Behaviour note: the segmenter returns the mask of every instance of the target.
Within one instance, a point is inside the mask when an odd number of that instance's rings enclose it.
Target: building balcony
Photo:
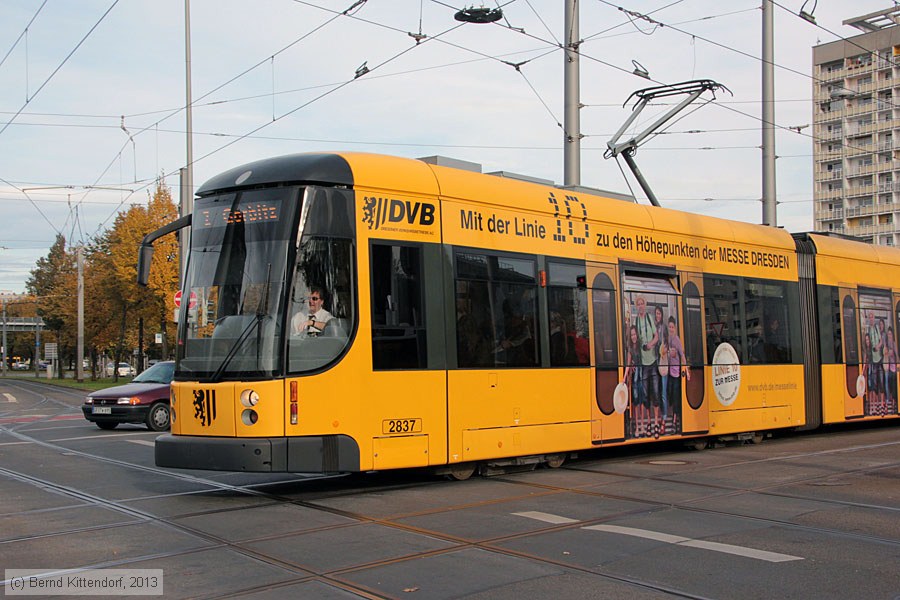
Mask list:
[[[874,144],[868,143],[870,144],[857,144],[849,145],[844,148],[844,156],[851,157],[867,154],[875,152],[876,148]]]
[[[855,167],[848,168],[844,171],[847,177],[855,177],[869,175],[875,173],[878,169],[878,165],[872,164]]]
[[[842,179],[843,170],[834,170],[830,171],[824,170],[815,170],[815,179],[818,181],[829,181],[838,180]]]
[[[842,139],[844,136],[844,131],[841,129],[836,129],[828,130],[824,127],[819,127],[821,128],[817,128],[816,139],[819,141],[832,141]]]
[[[816,66],[816,79],[823,81],[832,81],[842,79],[846,76],[847,70],[844,68],[830,70],[822,69],[821,66]]]
[[[821,122],[840,121],[844,116],[844,109],[838,109],[826,111],[820,109],[815,112],[814,119],[815,122]]]
[[[833,150],[829,151],[820,151],[815,154],[815,161],[831,161],[840,160],[844,154],[842,150]]]
[[[843,209],[816,209],[815,211],[814,218],[819,221],[839,220],[843,220],[844,213]]]
[[[891,204],[870,204],[870,205],[850,207],[845,209],[845,213],[848,218],[859,217],[880,214],[885,214],[893,212],[895,205]]]
[[[860,62],[850,61],[844,68],[845,74],[848,78],[862,75],[876,71],[875,70],[875,64],[871,61],[864,61]]]
[[[827,201],[841,198],[843,195],[843,189],[836,189],[832,190],[826,190],[818,191],[814,193],[814,201]]]
[[[860,94],[865,93],[869,93],[875,91],[877,88],[877,81],[872,81],[870,82],[857,84],[855,91]]]
[[[877,224],[858,226],[848,223],[846,230],[848,234],[860,236],[894,233],[900,230],[896,228],[894,223],[884,224]]]
[[[876,112],[877,108],[876,109],[877,103],[871,102],[866,104],[852,106],[844,108],[844,116],[849,117],[866,114],[872,113]]]
[[[864,135],[869,135],[877,131],[880,125],[876,122],[863,125],[854,125],[846,127],[846,136],[848,137]]]
[[[874,185],[868,185],[864,186],[856,186],[847,188],[844,190],[845,194],[845,197],[872,196],[876,193],[876,189]]]

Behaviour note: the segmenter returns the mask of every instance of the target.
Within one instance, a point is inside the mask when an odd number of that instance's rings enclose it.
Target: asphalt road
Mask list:
[[[160,569],[165,598],[510,598],[739,598],[900,599],[900,420],[803,434],[780,435],[757,445],[728,445],[690,452],[674,444],[584,453],[561,467],[454,482],[421,470],[336,477],[195,472],[156,468],[152,461],[154,433],[130,424],[105,432],[80,417],[82,393],[37,383],[0,380],[0,563],[5,594],[16,593],[9,569],[28,569],[42,574],[77,573],[87,569]]]

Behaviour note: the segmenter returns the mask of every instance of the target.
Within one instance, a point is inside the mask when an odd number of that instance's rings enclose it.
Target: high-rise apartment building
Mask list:
[[[835,232],[856,236],[877,245],[900,245],[900,103],[900,10],[900,6],[843,21],[865,33],[845,39],[813,47],[814,182],[815,226],[816,231]]]

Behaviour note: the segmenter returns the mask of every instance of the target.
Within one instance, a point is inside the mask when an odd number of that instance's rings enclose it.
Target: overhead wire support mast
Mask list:
[[[653,206],[660,206],[658,199],[643,176],[633,158],[639,145],[705,92],[711,91],[714,99],[716,90],[724,90],[731,93],[725,86],[709,79],[701,80],[691,80],[674,84],[650,87],[635,91],[626,100],[623,106],[628,104],[632,98],[638,98],[630,116],[607,143],[607,151],[603,154],[606,159],[622,156]],[[647,105],[653,100],[678,95],[688,95],[683,100],[669,110],[637,135],[623,142],[618,142],[624,133],[635,121]]]

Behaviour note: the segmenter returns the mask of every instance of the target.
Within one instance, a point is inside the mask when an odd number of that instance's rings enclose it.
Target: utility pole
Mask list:
[[[84,381],[83,363],[84,357],[84,302],[83,249],[83,245],[79,244],[76,249],[77,269],[77,341],[76,364],[76,379],[79,383]]]
[[[181,170],[180,193],[180,205],[181,217],[192,213],[193,203],[193,165],[192,132],[191,44],[190,25],[190,0],[185,0],[185,40],[186,112],[186,166]],[[190,247],[190,228],[185,228],[179,234],[179,254],[180,258],[179,289],[181,289],[184,280],[187,254]]]
[[[775,128],[774,80],[774,60],[773,7],[772,0],[763,0],[762,7],[762,205],[762,224],[777,227]]]
[[[6,377],[8,364],[7,363],[7,300],[4,296],[2,299],[2,317],[3,321],[2,328],[2,375]]]
[[[573,186],[581,184],[580,173],[581,153],[580,114],[579,49],[580,44],[578,0],[566,0],[565,6],[564,73],[564,185]]]
[[[39,316],[35,323],[35,351],[34,355],[33,366],[35,373],[36,378],[40,373],[40,369],[39,365],[40,361],[40,350],[41,342],[40,335],[41,333],[40,318]]]

